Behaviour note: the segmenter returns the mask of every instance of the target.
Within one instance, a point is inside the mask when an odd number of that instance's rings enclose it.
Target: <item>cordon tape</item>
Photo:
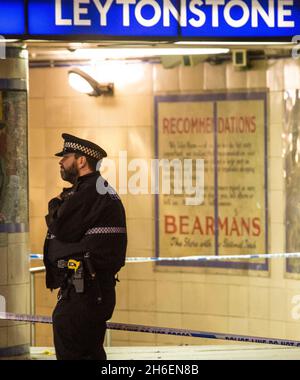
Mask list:
[[[234,255],[212,256],[196,256],[174,257],[130,257],[126,259],[126,263],[137,263],[156,262],[179,261],[215,261],[238,260],[243,260],[264,259],[268,259],[272,258],[276,259],[285,258],[300,258],[300,253],[296,252],[294,253],[284,253],[256,254]],[[42,260],[44,255],[39,254],[30,254],[30,260],[37,260],[35,259]]]
[[[287,340],[283,339],[271,338],[258,337],[239,335],[198,331],[192,330],[171,328],[157,327],[142,325],[119,323],[115,323],[107,322],[107,328],[111,330],[118,330],[134,332],[179,336],[199,338],[220,340],[242,342],[262,344],[277,345],[289,347],[300,347],[300,341]],[[52,324],[52,318],[45,316],[35,316],[23,314],[5,313],[0,311],[0,320],[21,321],[35,323]]]
[[[289,347],[300,347],[300,341],[272,338],[257,337],[241,335],[229,334],[182,329],[159,327],[120,323],[115,323],[107,322],[107,329],[114,330],[159,334],[189,337],[230,341],[253,343],[262,344],[277,345]],[[126,263],[168,262],[175,261],[215,261],[238,260],[269,259],[273,258],[274,259],[300,258],[300,252],[295,252],[293,253],[248,254],[242,255],[206,256],[167,257],[130,257],[126,259]],[[23,321],[33,323],[42,323],[51,324],[52,320],[51,317],[39,316],[34,316],[22,314],[4,313],[0,313],[0,319],[4,320]],[[39,254],[30,254],[30,260],[43,259],[43,255]],[[44,269],[42,266],[39,270]]]

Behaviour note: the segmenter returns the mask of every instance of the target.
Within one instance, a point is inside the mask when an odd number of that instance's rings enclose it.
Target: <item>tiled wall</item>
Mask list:
[[[67,68],[35,68],[30,70],[30,121],[29,125],[30,159],[30,194],[31,250],[41,253],[46,230],[44,220],[48,200],[60,192],[63,183],[60,179],[57,159],[52,156],[62,147],[61,132],[72,133],[99,143],[108,151],[110,158],[118,158],[119,151],[127,149],[129,158],[154,158],[153,98],[154,94],[179,93],[198,93],[208,90],[224,90],[268,88],[270,92],[269,133],[269,198],[270,252],[285,252],[285,203],[282,149],[283,97],[284,89],[300,88],[300,62],[292,60],[255,61],[250,71],[236,72],[231,64],[211,65],[205,62],[194,67],[180,67],[166,70],[162,66],[143,63],[127,64],[114,64],[109,80],[114,80],[117,94],[112,98],[93,98],[76,93],[69,87],[67,79]],[[120,273],[120,282],[117,286],[118,301],[113,321],[248,335],[257,335],[300,340],[300,323],[292,318],[293,296],[300,294],[299,281],[285,279],[285,260],[271,260],[269,277],[259,277],[252,273],[246,276],[236,272],[213,274],[194,268],[171,270],[167,268],[156,270],[153,264],[128,264]],[[154,207],[153,196],[121,196],[127,211],[129,237],[128,256],[154,256]],[[112,331],[111,336],[112,345],[119,345],[216,344],[217,342],[196,339],[138,333],[118,332]],[[38,275],[36,282],[36,312],[49,315],[55,302],[55,295],[45,290],[43,275]],[[51,345],[51,327],[37,326],[37,345]],[[104,81],[107,67],[99,68],[99,78],[103,74]]]

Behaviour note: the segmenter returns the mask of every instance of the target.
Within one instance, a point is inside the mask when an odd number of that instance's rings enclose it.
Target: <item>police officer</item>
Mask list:
[[[52,290],[59,288],[58,301],[53,313],[53,325],[54,343],[58,360],[106,360],[106,355],[103,346],[106,329],[106,321],[111,318],[115,305],[115,294],[116,274],[124,264],[127,244],[126,221],[124,208],[120,199],[114,191],[99,191],[99,183],[111,189],[97,170],[97,162],[107,156],[106,152],[99,146],[89,141],[67,134],[63,134],[64,144],[63,151],[55,155],[63,158],[59,161],[61,177],[71,183],[72,187],[63,189],[62,193],[49,202],[47,220],[48,231],[44,247],[44,261],[46,269],[46,286]]]

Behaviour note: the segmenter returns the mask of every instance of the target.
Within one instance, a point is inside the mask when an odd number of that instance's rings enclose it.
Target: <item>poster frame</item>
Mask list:
[[[154,98],[154,126],[155,134],[154,138],[155,152],[155,159],[159,159],[159,132],[158,128],[159,124],[159,104],[164,102],[168,103],[189,102],[213,102],[214,116],[214,152],[215,168],[217,168],[217,134],[217,101],[224,101],[262,100],[264,104],[264,169],[265,223],[265,253],[269,253],[269,225],[268,220],[269,216],[268,209],[269,200],[268,191],[268,125],[267,90],[261,91],[252,91],[234,92],[227,91],[225,92],[218,92],[202,94],[187,94],[165,95],[156,95]],[[269,259],[265,259],[260,263],[245,261],[199,261],[185,260],[187,261],[176,261],[156,262],[156,266],[188,267],[221,268],[244,270],[265,271],[269,271]],[[155,194],[155,257],[160,259],[159,234],[159,194]],[[218,256],[218,235],[216,232],[215,237],[215,255]],[[216,189],[218,182],[217,169],[214,174]],[[218,204],[215,203],[215,216],[218,216]]]

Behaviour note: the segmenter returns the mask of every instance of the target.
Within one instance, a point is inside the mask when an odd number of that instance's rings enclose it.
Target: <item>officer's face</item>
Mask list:
[[[71,183],[74,184],[79,176],[79,172],[77,164],[77,160],[74,153],[70,153],[63,156],[59,163],[60,167],[60,172],[62,179]]]

